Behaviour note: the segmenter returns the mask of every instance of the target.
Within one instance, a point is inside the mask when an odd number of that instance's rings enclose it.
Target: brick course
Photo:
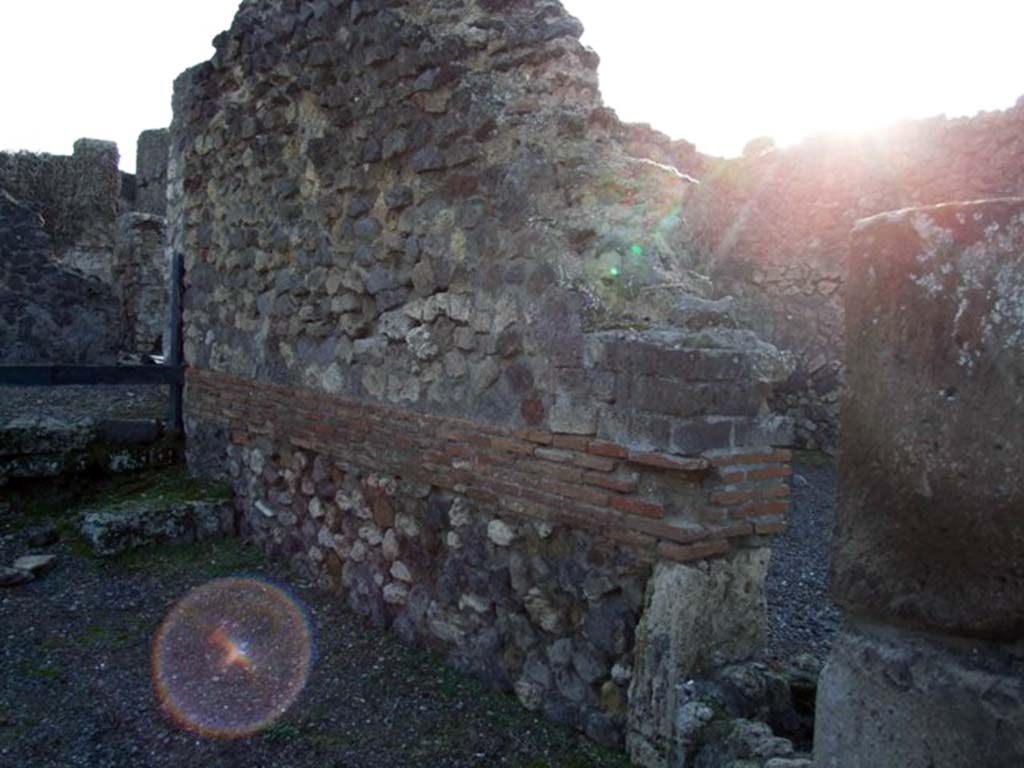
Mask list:
[[[754,532],[748,520],[759,517],[758,534],[781,531],[781,522],[766,519],[786,512],[788,489],[777,481],[789,475],[790,451],[737,449],[700,457],[631,450],[629,446],[534,429],[516,430],[482,422],[428,415],[383,404],[357,401],[298,388],[258,382],[214,371],[191,368],[187,376],[187,408],[193,419],[227,429],[230,441],[241,446],[261,434],[359,466],[466,494],[516,514],[606,534],[611,540],[634,547],[647,559],[662,557],[684,561],[723,554],[729,549],[718,545],[689,549],[681,556],[678,545],[743,538]],[[697,489],[706,502],[700,521],[686,519],[674,505],[672,484],[680,480]],[[733,484],[742,479],[742,490]]]

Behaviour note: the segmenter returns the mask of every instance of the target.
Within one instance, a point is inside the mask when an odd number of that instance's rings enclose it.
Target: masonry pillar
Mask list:
[[[859,222],[852,235],[846,298],[846,394],[841,408],[840,495],[832,579],[833,592],[847,617],[820,682],[814,762],[820,768],[949,768],[975,765],[996,768],[1024,765],[1024,357],[1024,198],[942,205],[889,213]]]

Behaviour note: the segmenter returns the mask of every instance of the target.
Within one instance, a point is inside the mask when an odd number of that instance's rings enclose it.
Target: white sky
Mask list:
[[[821,130],[859,130],[900,119],[945,113],[951,116],[1009,107],[1024,90],[1024,0],[599,0],[562,0],[587,28],[584,40],[602,56],[600,73],[605,101],[626,120],[648,122],[672,136],[695,142],[701,150],[715,154],[737,154],[748,139],[768,134],[784,145]],[[238,0],[6,0],[0,10],[0,148],[69,154],[75,139],[84,136],[117,140],[124,170],[134,170],[134,141],[141,130],[169,124],[172,79],[181,71],[211,56],[211,38],[229,26]]]

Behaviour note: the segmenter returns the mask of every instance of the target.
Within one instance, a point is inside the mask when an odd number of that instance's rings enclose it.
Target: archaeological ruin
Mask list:
[[[137,175],[119,173],[117,146],[109,142],[81,138],[70,156],[0,152],[0,244],[5,258],[0,263],[0,364],[61,363],[97,364],[161,353],[166,314],[168,269],[165,254],[166,165],[168,131],[145,131],[139,138],[139,166]]]
[[[118,173],[116,146],[83,138],[69,158],[0,153],[0,364],[112,363],[165,349],[171,254],[183,259],[184,453],[192,475],[230,484],[235,518],[216,505],[216,522],[339,597],[358,616],[513,695],[524,708],[625,753],[639,767],[801,768],[1016,766],[1024,764],[1024,551],[1021,421],[1024,397],[1024,211],[1024,189],[1024,100],[1005,112],[910,122],[859,139],[815,138],[785,150],[754,141],[743,158],[715,159],[642,125],[624,125],[600,98],[597,55],[578,41],[583,27],[554,0],[401,2],[378,0],[245,0],[211,60],[185,71],[174,84],[172,126],[140,135],[136,175]],[[816,666],[799,684],[765,663],[767,570],[790,504],[793,448],[838,455],[839,500],[830,589],[844,616],[819,684]],[[26,456],[0,444],[0,467]],[[803,721],[793,697],[811,690]]]

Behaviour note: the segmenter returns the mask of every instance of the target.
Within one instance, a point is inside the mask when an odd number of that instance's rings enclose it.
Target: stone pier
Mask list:
[[[976,765],[997,768],[1024,764],[1024,474],[1024,241],[1024,198],[1009,198],[898,211],[861,221],[852,234],[846,304],[846,359],[848,386],[841,409],[840,496],[832,581],[834,594],[848,617],[821,679],[814,762],[821,768],[950,768]]]

